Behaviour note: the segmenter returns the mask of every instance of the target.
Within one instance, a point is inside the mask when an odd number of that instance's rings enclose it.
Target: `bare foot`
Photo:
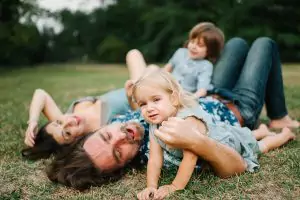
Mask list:
[[[268,128],[265,124],[261,124],[254,132],[253,130],[253,133],[256,139],[259,140],[267,136],[272,136],[277,134],[273,132],[270,132]]]
[[[283,134],[286,135],[289,140],[295,140],[296,139],[296,135],[288,128],[283,128],[281,133],[279,134]]]
[[[280,129],[286,127],[294,129],[299,128],[299,122],[296,120],[292,120],[288,115],[280,119],[272,120],[271,121],[269,125],[269,128],[276,129]]]

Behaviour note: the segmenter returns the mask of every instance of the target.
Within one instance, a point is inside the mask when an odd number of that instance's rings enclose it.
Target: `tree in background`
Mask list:
[[[48,13],[37,7],[35,1],[9,0],[2,0],[0,4],[0,64],[5,66],[12,65],[25,65],[43,62],[66,62],[70,61],[83,62],[124,62],[126,52],[130,49],[139,48],[150,62],[165,62],[178,47],[182,46],[188,35],[190,28],[202,21],[211,21],[220,27],[225,33],[227,39],[236,36],[243,37],[250,42],[260,36],[269,36],[278,42],[283,61],[300,61],[300,27],[299,23],[300,15],[297,9],[297,0],[225,0],[221,1],[217,0],[186,1],[178,0],[119,0],[114,4],[107,7],[98,8],[90,13],[80,12],[72,12],[68,10],[64,10],[53,13]],[[40,33],[32,19],[32,16],[51,15],[61,22],[64,28],[60,33],[56,33],[50,28],[44,28]]]

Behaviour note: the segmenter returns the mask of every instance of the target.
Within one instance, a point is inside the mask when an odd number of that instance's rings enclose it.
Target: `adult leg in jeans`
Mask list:
[[[259,38],[254,42],[249,51],[245,63],[233,92],[238,95],[237,98],[237,104],[245,122],[245,125],[252,129],[253,129],[256,122],[261,112],[266,96],[266,101],[269,113],[275,116],[276,115],[281,118],[288,117],[283,89],[283,84],[281,70],[276,44],[273,40],[263,37],[265,38]],[[265,93],[267,89],[268,93]]]
[[[247,43],[244,39],[238,38],[237,37],[231,39],[225,44],[224,49],[222,53],[215,66],[212,79],[212,82],[215,88],[220,89],[225,89],[232,90],[235,85],[240,75],[241,70],[244,64],[249,48],[249,47]]]
[[[280,57],[277,45],[273,40],[269,40],[270,43],[272,43],[273,52],[272,57],[272,66],[270,70],[269,77],[267,83],[265,95],[265,103],[268,117],[271,119],[270,125],[269,123],[270,128],[282,128],[286,126],[288,127],[295,128],[299,127],[299,122],[291,119],[288,115],[288,113],[286,105],[284,92],[283,81]]]

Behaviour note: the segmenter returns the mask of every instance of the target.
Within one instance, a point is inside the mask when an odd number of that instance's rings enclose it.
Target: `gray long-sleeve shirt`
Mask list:
[[[173,76],[180,84],[185,90],[190,92],[193,93],[197,91],[202,88],[207,90],[211,90],[213,89],[213,85],[211,83],[211,79],[213,71],[213,65],[210,61],[203,59],[196,59],[194,60],[189,58],[188,53],[188,49],[184,48],[179,48],[174,54],[168,63],[172,65],[172,70],[173,68],[172,74]]]

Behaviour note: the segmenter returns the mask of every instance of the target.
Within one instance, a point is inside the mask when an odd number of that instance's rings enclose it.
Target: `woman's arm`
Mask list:
[[[50,95],[45,91],[41,89],[36,89],[33,96],[30,107],[29,112],[29,122],[33,121],[38,122],[40,113],[43,112],[43,113],[48,120],[51,121],[58,119],[60,119],[63,115],[61,111],[58,107],[57,105]]]
[[[137,103],[134,102],[133,99],[132,91],[134,83],[134,81],[132,80],[127,80],[125,83],[124,87],[125,89],[128,102],[128,105],[129,103],[131,109],[134,110],[136,110],[138,107]]]
[[[25,141],[24,139],[25,144],[32,147],[34,144],[34,140],[37,129],[37,126],[39,119],[41,111],[49,121],[52,121],[57,119],[61,119],[63,115],[62,113],[52,98],[48,93],[41,89],[36,89],[33,95],[29,110],[29,114],[28,127],[26,132]]]
[[[209,163],[217,175],[223,178],[226,178],[236,174],[243,173],[246,169],[246,163],[237,151],[210,138],[203,134],[201,128],[203,124],[200,120],[194,119],[193,122],[189,121],[182,120],[182,119],[173,117],[168,119],[168,121],[163,122],[159,130],[155,131],[155,135],[167,144],[174,147],[178,148],[187,149],[191,151],[201,157]],[[181,134],[184,132],[186,134]]]

